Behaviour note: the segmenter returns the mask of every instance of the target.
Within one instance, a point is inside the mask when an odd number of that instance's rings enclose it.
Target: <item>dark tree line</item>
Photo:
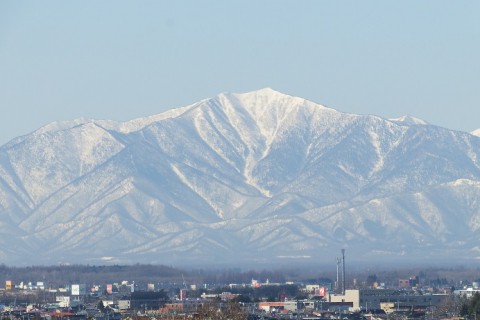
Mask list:
[[[228,284],[233,284],[250,283],[252,279],[256,279],[260,282],[265,282],[269,279],[269,282],[282,283],[294,277],[291,274],[290,270],[259,270],[261,271],[254,270],[242,271],[230,269],[226,269],[224,270],[197,270],[193,272],[205,281],[205,283]]]
[[[74,283],[97,284],[102,284],[118,282],[125,280],[145,283],[154,281],[159,282],[174,279],[182,279],[182,274],[189,274],[185,271],[164,265],[139,265],[121,266],[123,265],[99,266],[83,265],[39,266],[15,267],[8,267],[4,265],[0,265],[0,283],[5,284],[5,280],[10,280],[16,284],[32,282],[34,285],[38,282],[44,282],[44,286],[58,287]]]
[[[146,265],[142,264],[130,265],[105,265],[101,266],[91,265],[69,265],[13,267],[2,265],[0,267],[0,286],[10,279],[14,284],[43,282],[46,287],[59,287],[74,283],[95,284],[117,283],[124,280],[138,284],[172,282],[183,286],[184,279],[187,284],[205,283],[217,285],[235,283],[250,283],[253,278],[260,282],[283,283],[288,280],[298,279],[298,275],[288,270],[255,270],[241,271],[232,269],[212,270],[193,270],[188,271],[164,265]]]

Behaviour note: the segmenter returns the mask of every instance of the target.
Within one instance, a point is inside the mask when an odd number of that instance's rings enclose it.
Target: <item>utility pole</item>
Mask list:
[[[342,295],[345,295],[345,249],[343,249],[341,250],[342,254]]]
[[[337,294],[340,290],[340,282],[339,274],[340,262],[340,258],[337,257],[336,260],[336,281],[335,290]]]

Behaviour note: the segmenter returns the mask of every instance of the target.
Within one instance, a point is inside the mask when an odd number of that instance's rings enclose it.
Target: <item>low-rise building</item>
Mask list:
[[[454,292],[455,295],[461,295],[467,298],[470,298],[477,293],[480,293],[480,288],[470,287],[468,287],[468,288],[456,290]]]
[[[259,302],[258,304],[258,308],[268,313],[270,313],[274,311],[277,312],[280,310],[295,311],[297,311],[298,307],[298,303],[295,301],[288,301],[284,302]]]
[[[444,294],[416,294],[411,291],[407,291],[386,289],[362,289],[346,290],[344,295],[338,294],[329,294],[327,297],[327,302],[352,302],[352,311],[375,309],[381,309],[381,303],[393,302],[399,305],[406,305],[414,307],[428,307],[435,306],[442,302],[448,295]]]

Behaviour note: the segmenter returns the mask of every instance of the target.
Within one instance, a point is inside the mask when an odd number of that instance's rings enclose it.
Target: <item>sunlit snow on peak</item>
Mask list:
[[[405,115],[398,118],[389,119],[389,120],[398,124],[413,125],[428,125],[428,123],[422,119],[407,115]]]

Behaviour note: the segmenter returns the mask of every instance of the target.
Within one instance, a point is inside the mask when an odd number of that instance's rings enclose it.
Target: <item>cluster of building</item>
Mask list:
[[[74,284],[59,288],[46,287],[44,282],[14,284],[12,281],[6,281],[5,288],[0,288],[0,310],[2,318],[31,319],[88,319],[111,320],[143,316],[152,320],[164,318],[181,319],[195,318],[199,319],[212,310],[213,314],[206,318],[215,319],[215,312],[232,312],[232,305],[247,319],[350,319],[420,319],[433,318],[434,310],[448,299],[460,295],[468,298],[480,292],[479,284],[474,282],[473,286],[452,292],[451,288],[440,288],[422,287],[417,276],[413,276],[407,279],[398,279],[398,284],[390,288],[376,281],[371,284],[359,286],[354,282],[347,288],[345,277],[345,251],[342,249],[342,258],[337,260],[337,280],[333,283],[306,284],[289,282],[283,283],[262,282],[253,279],[249,284],[217,284],[217,291],[206,285],[190,285],[173,283],[156,286],[152,283],[139,285],[134,282],[124,281],[117,283],[96,285]],[[253,299],[242,299],[246,292],[254,292],[266,287],[271,287],[294,286],[297,292],[301,292],[301,296],[291,296],[280,290],[276,298],[257,296]],[[230,291],[218,291],[219,286]]]
[[[343,289],[343,286],[332,287],[320,284],[294,284],[290,282],[285,284],[267,282],[263,283],[254,280],[249,284],[229,285],[232,292],[213,293],[203,289],[200,295],[196,286],[155,290],[155,285],[149,283],[141,290],[132,282],[124,281],[118,284],[94,285],[88,287],[84,284],[73,284],[65,288],[45,288],[43,282],[15,285],[10,281],[6,281],[6,287],[0,290],[4,297],[15,297],[15,301],[22,301],[21,296],[29,292],[49,293],[50,301],[39,301],[35,303],[24,302],[20,305],[12,303],[0,305],[0,311],[6,316],[24,319],[43,318],[48,319],[55,317],[78,319],[117,319],[133,316],[144,315],[152,318],[174,316],[178,319],[193,317],[210,305],[214,305],[218,308],[226,308],[231,301],[237,301],[239,294],[234,292],[237,287],[249,287],[254,290],[266,286],[297,285],[305,295],[301,299],[280,294],[277,301],[266,301],[267,296],[255,302],[240,302],[241,310],[252,319],[269,318],[304,318],[313,319],[343,317],[354,314],[368,315],[377,317],[400,314],[408,314],[410,318],[417,316],[423,317],[452,293],[451,292],[433,293],[418,288],[414,277],[407,282],[400,280],[397,288],[393,289],[384,288],[381,284],[376,283],[371,288],[351,289]],[[467,289],[469,293],[477,289]]]

